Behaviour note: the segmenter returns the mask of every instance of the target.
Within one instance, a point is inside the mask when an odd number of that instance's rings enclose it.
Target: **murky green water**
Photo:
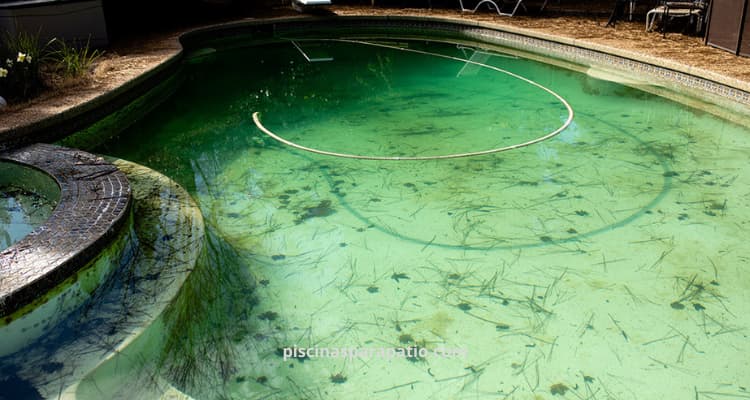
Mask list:
[[[160,374],[193,398],[455,399],[462,398],[679,399],[750,398],[749,328],[750,280],[745,232],[750,221],[749,168],[750,130],[645,93],[551,66],[498,54],[490,56],[446,44],[406,42],[395,45],[483,62],[523,76],[559,93],[576,110],[573,124],[558,136],[528,147],[487,156],[431,161],[366,161],[323,156],[290,148],[259,132],[250,115],[258,111],[266,128],[302,145],[328,151],[381,156],[422,156],[486,150],[531,140],[560,127],[568,114],[559,100],[528,83],[495,70],[453,60],[356,43],[299,42],[307,57],[330,61],[308,62],[291,43],[218,53],[187,66],[187,82],[173,98],[118,139],[96,151],[141,163],[168,175],[187,188],[198,201],[209,229],[232,249],[219,265],[240,265],[257,277],[257,289],[226,290],[226,306],[212,309],[234,323],[220,332],[201,330],[203,337],[182,340],[211,342],[202,364]],[[326,349],[372,349],[373,356],[283,357],[292,347]],[[195,313],[189,323],[200,324],[213,317]]]
[[[18,187],[12,187],[6,186],[0,188],[1,193],[0,196],[0,249],[5,249],[25,236],[30,233],[50,216],[55,204],[42,197]]]

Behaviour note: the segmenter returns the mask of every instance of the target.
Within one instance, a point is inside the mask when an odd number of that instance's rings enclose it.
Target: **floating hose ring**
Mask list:
[[[441,155],[404,157],[396,156],[376,156],[341,153],[317,149],[304,146],[283,138],[266,128],[260,121],[260,113],[256,111],[251,115],[257,128],[272,138],[293,148],[317,154],[345,158],[367,160],[392,161],[417,161],[460,158],[492,154],[525,147],[551,138],[559,134],[572,123],[574,116],[573,110],[569,103],[560,95],[548,88],[527,78],[497,67],[474,61],[441,54],[377,43],[353,40],[333,39],[326,39],[330,41],[334,41],[359,44],[380,47],[432,56],[475,65],[503,73],[532,85],[550,94],[561,102],[567,110],[568,114],[567,118],[563,124],[553,131],[537,138],[525,142],[488,150]]]

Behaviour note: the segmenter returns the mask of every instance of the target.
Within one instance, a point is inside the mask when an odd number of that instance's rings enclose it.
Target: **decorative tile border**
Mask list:
[[[0,154],[0,160],[13,162],[43,171],[52,177],[60,188],[60,199],[50,218],[31,233],[12,246],[0,252],[0,317],[8,322],[12,315],[32,303],[43,294],[51,290],[89,263],[109,244],[118,233],[129,212],[131,190],[125,175],[114,166],[101,158],[85,152],[46,144],[37,144]]]
[[[670,61],[654,59],[634,53],[623,54],[612,54],[601,46],[597,49],[591,48],[582,42],[549,37],[541,34],[536,38],[532,32],[512,32],[507,28],[454,19],[427,17],[339,17],[335,19],[276,21],[275,33],[281,37],[308,32],[330,34],[339,32],[358,34],[389,34],[402,33],[427,37],[432,36],[445,36],[476,41],[541,55],[589,67],[606,67],[631,75],[637,76],[642,80],[669,87],[675,90],[687,90],[715,96],[745,105],[750,105],[750,84],[705,71],[693,69]]]

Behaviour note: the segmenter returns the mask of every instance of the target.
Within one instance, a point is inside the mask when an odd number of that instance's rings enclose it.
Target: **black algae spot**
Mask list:
[[[587,211],[583,210],[578,210],[574,213],[579,216],[587,216],[590,214]]]
[[[674,171],[667,171],[663,173],[664,178],[665,177],[672,177],[677,176],[680,174]]]
[[[271,258],[274,261],[284,260],[286,258],[285,255],[284,255],[278,254],[280,255],[272,255]]]
[[[414,343],[415,341],[414,339],[411,335],[407,334],[401,334],[398,339],[401,344],[405,344]]]
[[[540,236],[539,239],[543,242],[551,242],[554,240],[549,236]]]
[[[705,310],[705,308],[702,304],[698,303],[694,303],[693,306],[696,311],[701,311]]]
[[[681,310],[685,308],[684,304],[681,303],[677,301],[674,302],[670,304],[671,308],[678,310]]]
[[[457,305],[458,308],[463,311],[468,311],[472,308],[470,304],[466,303],[461,303]]]
[[[566,385],[561,383],[559,383],[551,385],[550,389],[550,393],[553,395],[559,395],[564,396],[565,394],[569,389]]]
[[[347,380],[347,378],[340,373],[338,373],[336,374],[331,376],[330,379],[332,383],[337,384],[342,384],[346,382]]]
[[[402,279],[406,279],[406,280],[410,279],[407,274],[403,273],[394,273],[393,275],[392,273],[391,279],[395,280],[397,283]]]
[[[268,380],[269,379],[265,376],[260,376],[256,378],[256,382],[260,384],[265,384]]]
[[[379,288],[375,286],[371,286],[366,289],[369,293],[374,294],[379,292]]]
[[[275,312],[271,311],[267,311],[259,315],[258,318],[262,320],[272,321],[277,319],[279,315]]]
[[[496,325],[496,330],[506,330],[510,329],[510,326],[506,324],[501,324],[503,323]]]
[[[304,212],[299,218],[296,222],[298,224],[308,219],[316,217],[326,217],[333,214],[336,211],[331,208],[331,200],[322,200],[318,205],[311,207],[305,207]]]

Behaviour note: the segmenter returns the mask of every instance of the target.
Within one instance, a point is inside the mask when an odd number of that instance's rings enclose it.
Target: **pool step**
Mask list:
[[[133,201],[133,222],[129,228],[138,245],[112,262],[120,263],[112,278],[102,284],[92,295],[92,300],[86,303],[72,316],[28,348],[2,361],[4,365],[16,367],[18,377],[32,386],[43,398],[86,399],[117,398],[109,395],[125,382],[124,376],[137,373],[140,366],[157,358],[164,340],[162,315],[179,291],[183,283],[194,267],[203,243],[204,227],[201,213],[187,192],[169,178],[145,167],[121,160],[111,161],[125,173],[132,187]],[[148,388],[148,398],[160,398],[156,388]],[[130,388],[130,394],[141,388]]]
[[[292,40],[291,42],[293,45],[301,54],[307,61],[311,63],[316,62],[329,62],[335,59],[327,53],[325,47],[320,43],[312,43],[302,42],[302,44],[298,41]]]

